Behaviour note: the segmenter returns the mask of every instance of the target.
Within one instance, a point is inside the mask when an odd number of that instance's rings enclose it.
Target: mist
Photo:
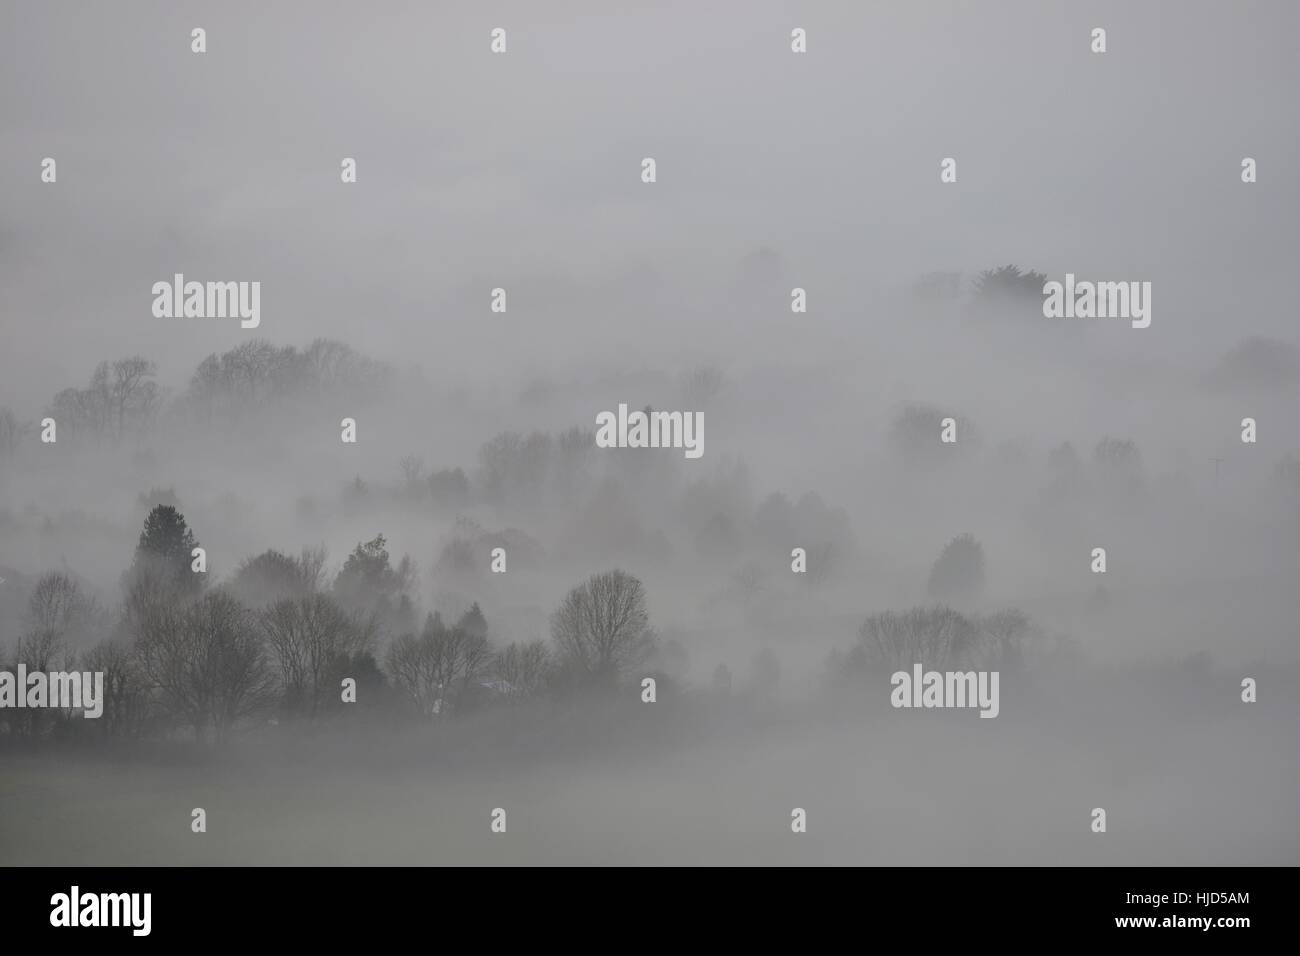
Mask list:
[[[1103,865],[1298,863],[1300,615],[1300,342],[1287,297],[1299,215],[1294,5],[1197,3],[631,4],[223,3],[55,6],[0,3],[0,284],[0,669],[105,671],[109,696],[102,719],[62,710],[0,709],[0,864]],[[891,673],[926,670],[1001,674],[997,715],[891,705]],[[1045,318],[1044,283],[1066,278],[1151,284],[1149,328],[1123,317]],[[150,289],[179,273],[196,282],[260,282],[260,320],[156,314]],[[677,447],[599,447],[598,416],[620,407],[702,415],[701,457]]]

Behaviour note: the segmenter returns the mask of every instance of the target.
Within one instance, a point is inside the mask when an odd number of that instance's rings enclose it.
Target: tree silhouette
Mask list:
[[[133,356],[112,362],[102,361],[96,367],[86,389],[67,388],[58,393],[49,407],[49,413],[71,434],[83,432],[120,438],[127,433],[129,427],[146,425],[157,411],[161,401],[160,389],[154,379],[157,371],[155,363],[140,356]]]
[[[335,678],[343,672],[355,654],[363,650],[367,635],[328,595],[318,593],[296,599],[280,600],[262,613],[260,621],[266,642],[277,668],[283,695],[283,704],[287,712],[315,718],[339,686]]]
[[[465,612],[455,626],[470,636],[486,639],[488,634],[487,623],[478,603],[474,602],[469,610]]]
[[[391,564],[385,537],[381,534],[370,541],[359,544],[348,557],[333,584],[333,595],[347,611],[369,616],[375,624],[386,626],[392,634],[414,627],[412,604],[407,592],[414,580],[415,568],[409,557],[403,557],[395,569]]]
[[[496,678],[505,685],[504,690],[510,697],[523,698],[537,696],[545,690],[552,661],[550,651],[544,641],[537,640],[525,643],[512,643],[496,654],[492,664],[492,671]]]
[[[869,615],[859,629],[857,641],[847,654],[835,652],[831,655],[832,677],[885,674],[902,670],[909,672],[919,662],[926,670],[989,669],[1016,670],[1022,665],[1031,622],[1019,609],[1009,608],[984,616],[963,614],[945,605],[916,607],[901,612],[889,611]]]
[[[932,567],[926,588],[930,595],[947,600],[976,597],[983,589],[985,577],[984,556],[982,547],[970,533],[959,536],[950,541]]]
[[[644,589],[639,579],[620,570],[595,575],[569,592],[551,619],[551,634],[566,663],[594,683],[613,684],[627,677],[631,669],[643,663],[653,651],[654,641],[649,626]]]
[[[204,588],[204,575],[192,572],[193,550],[198,544],[183,515],[172,505],[157,505],[148,513],[136,549],[132,566],[128,574],[128,589],[147,579],[152,579],[153,585],[182,597],[197,595]]]
[[[1132,440],[1122,440],[1106,437],[1101,440],[1094,449],[1093,460],[1106,481],[1112,485],[1136,491],[1141,489],[1144,483],[1142,457],[1140,451]]]
[[[470,633],[457,626],[446,630],[439,617],[430,614],[420,635],[406,634],[395,640],[390,647],[386,659],[386,667],[397,689],[405,694],[423,717],[444,716],[452,711],[470,686],[486,672],[490,663],[490,650],[486,636]]]
[[[889,611],[868,616],[860,629],[857,642],[841,665],[846,673],[859,672],[881,674],[902,670],[910,672],[914,664],[920,663],[927,669],[945,670],[963,667],[971,663],[978,646],[978,628],[971,619],[948,607],[937,606],[928,608],[914,608],[901,613]]]
[[[937,406],[922,402],[907,402],[899,410],[891,422],[888,438],[889,445],[905,466],[912,469],[930,469],[953,460],[954,456],[975,445],[980,440],[974,423],[960,416],[952,416]],[[943,420],[948,417],[954,417],[959,441],[953,445],[941,442]]]
[[[241,562],[227,588],[246,606],[256,609],[265,607],[283,599],[297,599],[319,591],[326,554],[323,548],[305,549],[296,558],[273,549]]]
[[[220,739],[242,718],[247,717],[268,703],[273,693],[274,681],[250,615],[231,595],[219,590],[182,609],[175,609],[153,620],[137,642],[137,656],[143,677],[156,692],[166,712],[190,725],[199,741],[212,734]]]
[[[1018,311],[1033,307],[1041,312],[1043,297],[1043,287],[1048,278],[1045,274],[1033,271],[1025,272],[1015,265],[1006,265],[994,269],[984,270],[973,281],[972,307],[984,311],[1013,309]]]

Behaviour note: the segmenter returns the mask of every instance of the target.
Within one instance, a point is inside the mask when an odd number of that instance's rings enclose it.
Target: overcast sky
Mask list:
[[[159,360],[163,382],[180,386],[199,357],[257,335],[294,345],[323,334],[440,375],[469,376],[537,361],[571,365],[623,350],[651,359],[693,328],[704,340],[727,320],[718,308],[744,255],[768,245],[823,311],[875,322],[869,289],[937,268],[971,272],[1005,261],[1060,274],[1154,281],[1154,327],[1132,346],[1172,354],[1224,346],[1245,333],[1289,334],[1294,325],[1290,283],[1297,232],[1296,3],[1195,3],[623,3],[19,3],[0,4],[0,400],[32,415],[61,386],[82,383],[97,359],[139,352]],[[180,270],[190,279],[262,281],[262,327],[249,333],[230,320],[155,320],[150,285]],[[508,321],[487,311],[492,286],[511,291]],[[1238,177],[1243,155],[1259,160],[1259,183],[1247,188]],[[938,161],[957,158],[958,184],[939,185]],[[1091,27],[1107,28],[1109,53],[1089,52]],[[339,183],[342,157],[358,159],[358,184]],[[509,53],[489,53],[489,30],[507,29]],[[639,181],[641,157],[657,158],[659,183]],[[808,54],[790,53],[789,30],[808,30]],[[42,157],[58,160],[58,184],[40,183]],[[189,30],[207,29],[208,53],[191,54]]]
[[[422,734],[250,734],[241,766],[95,757],[84,772],[54,749],[1,780],[0,862],[851,862],[1296,863],[1297,679],[1300,375],[1258,360],[1223,389],[1200,376],[1244,336],[1272,336],[1298,345],[1293,281],[1300,223],[1298,0],[970,0],[538,0],[0,3],[0,402],[31,424],[61,388],[85,385],[97,361],[141,354],[157,361],[162,385],[181,390],[199,360],[257,338],[300,347],[323,335],[423,375],[366,404],[354,391],[191,406],[147,429],[80,433],[61,413],[54,445],[25,430],[0,482],[0,661],[27,626],[27,587],[44,571],[69,571],[115,616],[147,507],[176,497],[220,583],[253,554],[326,547],[329,579],[358,544],[382,534],[394,562],[412,557],[414,605],[452,620],[480,600],[494,646],[550,636],[550,614],[588,574],[620,568],[644,580],[652,626],[688,654],[684,686],[704,693],[720,664],[747,688],[760,648],[777,655],[786,710],[732,709],[731,696],[671,697],[608,723],[599,709]],[[1032,622],[1026,669],[1007,670],[998,720],[891,712],[884,679],[849,691],[882,709],[854,715],[826,691],[868,616],[938,600],[928,576],[948,542],[965,533],[979,541],[989,578],[961,612],[1021,608]],[[1152,283],[1151,324],[966,313],[894,294],[932,270],[973,274],[1007,263],[1061,277]],[[587,428],[621,404],[708,414],[703,461],[663,448],[631,455],[564,445],[543,469],[539,438],[516,457],[500,433]],[[261,282],[259,329],[230,318],[154,318],[152,287],[180,272],[190,281]],[[509,575],[463,571],[457,554],[509,534]],[[961,421],[960,443],[911,460],[939,414]],[[418,457],[430,472],[463,467],[465,493],[406,479]],[[715,396],[683,386],[683,373],[712,365],[724,382]],[[1125,467],[1093,460],[1109,439],[1135,442]],[[189,840],[190,806],[212,811],[213,835]],[[1096,840],[1087,813],[1098,804],[1112,813],[1113,836]],[[790,807],[809,807],[811,831],[791,844]],[[489,811],[510,806],[509,843],[488,831]],[[1261,679],[1258,706],[1239,697],[1245,676]],[[1258,183],[1241,182],[1242,157],[1258,160]],[[340,182],[342,158],[357,159],[358,183]],[[794,286],[808,290],[808,313],[791,313]],[[344,416],[359,423],[360,443],[341,441]],[[489,52],[494,27],[507,30],[507,54]],[[1108,53],[1090,52],[1092,28],[1106,29]],[[57,184],[41,182],[42,158],[57,159]],[[509,293],[507,314],[489,310],[494,287]],[[808,53],[790,52],[793,28],[807,30]],[[939,182],[944,157],[957,160],[957,183]],[[657,183],[641,182],[642,158],[657,160]],[[193,28],[206,29],[207,53],[191,53]]]

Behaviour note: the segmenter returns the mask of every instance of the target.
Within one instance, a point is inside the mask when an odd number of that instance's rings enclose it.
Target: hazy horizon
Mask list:
[[[1296,5],[1207,3],[578,3],[138,3],[76,7],[0,1],[0,665],[27,661],[40,634],[72,665],[117,647],[144,703],[101,741],[70,720],[0,722],[0,863],[289,862],[624,863],[1293,863],[1300,853],[1294,676],[1300,673],[1300,342],[1287,294],[1299,220]],[[149,623],[138,594],[158,507],[183,517],[208,565],[169,606],[174,629],[214,594],[234,595],[268,680],[215,744],[148,670]],[[998,717],[891,708],[889,674],[868,637],[909,612],[938,627],[947,607],[981,649],[923,664],[1003,673]],[[319,599],[347,614],[346,674],[377,674],[358,699],[305,713],[273,641],[272,598]],[[646,654],[580,687],[581,656],[560,612],[577,589],[617,570],[644,587]],[[401,648],[479,627],[485,656],[459,672],[462,698],[432,712],[402,668]],[[623,406],[702,416],[702,451],[598,447],[598,416]],[[1045,317],[1042,282],[1149,282],[1149,319]],[[260,284],[259,318],[157,316],[153,284],[186,281]],[[287,588],[257,556],[325,549],[315,577]],[[526,695],[500,655],[540,642],[549,663]],[[38,595],[56,577],[71,609],[53,627]],[[509,806],[511,847],[495,846],[488,811]],[[455,808],[430,832],[414,836],[428,804]],[[112,362],[147,359],[129,388]],[[791,835],[793,807],[809,808],[808,833]],[[188,830],[196,806],[212,819],[207,837]],[[1093,807],[1111,814],[1106,834],[1088,831]],[[661,697],[645,704],[640,681],[653,672]]]

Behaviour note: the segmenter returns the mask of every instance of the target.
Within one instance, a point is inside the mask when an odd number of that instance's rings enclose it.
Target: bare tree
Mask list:
[[[276,373],[289,358],[266,339],[253,339],[243,343],[221,356],[221,362],[238,402],[246,407],[265,399],[273,387],[273,380]]]
[[[402,458],[399,462],[399,467],[402,473],[404,482],[408,490],[422,482],[425,463],[422,457],[409,455]]]
[[[268,647],[275,663],[287,711],[316,717],[334,687],[333,680],[353,654],[363,650],[367,633],[327,595],[319,593],[297,599],[282,599],[261,614],[261,623]]]
[[[15,646],[14,663],[24,665],[29,672],[62,670],[69,657],[62,634],[59,630],[34,628],[20,635]],[[7,721],[17,733],[28,736],[40,736],[59,718],[53,711],[42,708],[25,708],[9,712]],[[25,694],[28,688],[19,688],[17,692]]]
[[[385,667],[395,687],[411,701],[422,716],[430,717],[440,713],[442,689],[436,676],[434,663],[421,638],[414,634],[406,634],[395,639],[389,648],[385,663]]]
[[[124,434],[129,418],[143,424],[155,412],[159,397],[158,386],[154,380],[157,370],[155,363],[139,356],[134,356],[115,361],[112,366],[112,380],[107,386],[107,398],[115,421],[116,433],[119,437]]]
[[[1027,636],[1031,633],[1030,619],[1022,612],[1013,608],[981,616],[964,615],[946,606],[912,608],[903,612],[886,612],[870,615],[860,628],[857,641],[847,654],[833,653],[830,661],[834,677],[908,671],[918,662],[928,670],[983,669],[1017,670],[1024,665]]]
[[[94,602],[83,594],[76,580],[64,572],[48,572],[39,578],[29,598],[24,629],[17,640],[14,652],[14,663],[23,665],[31,672],[46,672],[65,669],[73,657],[68,649],[69,641],[83,638],[88,632],[95,608]],[[42,733],[58,717],[50,712],[41,710],[24,710],[16,713],[10,722],[19,732],[31,735]]]
[[[720,369],[712,365],[703,365],[690,370],[681,376],[680,386],[683,397],[692,407],[705,407],[715,399],[724,386],[725,376]]]
[[[550,620],[552,637],[565,661],[579,672],[598,682],[616,682],[626,677],[631,669],[643,663],[653,651],[654,639],[649,626],[644,589],[639,579],[619,570],[593,576],[580,586],[570,591]]]
[[[121,437],[130,425],[146,425],[157,410],[162,397],[156,378],[156,364],[138,355],[111,362],[101,361],[95,368],[86,389],[69,388],[60,391],[54,398],[48,412],[71,434],[84,432],[99,436]]]
[[[129,646],[119,640],[104,640],[85,654],[83,661],[84,669],[104,675],[103,694],[103,713],[97,723],[107,736],[134,735],[141,730],[147,718],[149,709],[149,696],[135,656]]]
[[[471,683],[484,675],[490,660],[490,647],[486,635],[457,626],[447,630],[438,618],[430,615],[420,635],[407,634],[393,642],[387,658],[387,668],[396,686],[412,700],[423,715],[430,716],[448,713]]]
[[[937,606],[932,608],[914,608],[904,612],[884,612],[869,616],[860,629],[857,643],[848,656],[846,664],[847,669],[884,673],[910,669],[919,662],[929,669],[948,670],[970,663],[979,648],[979,630],[973,621],[948,607]]]
[[[65,572],[49,572],[40,576],[28,602],[28,625],[33,631],[54,632],[62,639],[71,636],[79,636],[88,626],[95,609],[94,599],[83,594],[77,581]]]
[[[174,571],[161,559],[151,556],[145,560],[137,561],[136,566],[122,577],[125,596],[123,607],[123,626],[138,640],[142,640],[150,633],[171,626],[184,597],[173,585]]]
[[[61,632],[51,629],[33,629],[25,632],[19,636],[15,648],[15,662],[24,664],[29,671],[46,671],[59,669],[66,658],[66,646]]]
[[[15,646],[14,663],[24,665],[29,672],[61,670],[68,659],[68,655],[62,632],[52,628],[33,628],[20,635]],[[25,708],[10,713],[8,721],[18,733],[29,736],[38,736],[59,718],[50,710],[39,708]],[[28,688],[18,688],[19,693],[26,693]]]
[[[537,640],[525,643],[514,642],[496,654],[491,667],[495,677],[506,685],[503,689],[509,696],[517,698],[535,697],[545,689],[551,664],[551,655],[545,641]]]
[[[321,545],[313,548],[302,548],[298,560],[300,579],[304,586],[311,594],[324,589],[324,571],[327,558],[327,549]]]
[[[535,431],[526,436],[515,432],[506,432],[499,434],[481,446],[478,454],[480,465],[479,484],[489,498],[495,501],[516,501],[526,504],[537,504],[545,491],[556,449],[553,437],[546,433]]]
[[[85,595],[75,579],[63,572],[48,572],[39,578],[29,598],[26,619],[26,628],[17,645],[17,660],[35,670],[47,670],[64,664],[68,642],[83,639],[91,632],[97,609],[94,599]]]
[[[1008,671],[1017,671],[1025,665],[1026,639],[1030,631],[1030,621],[1026,614],[1016,608],[1008,608],[980,617],[978,623],[982,635],[981,646],[984,665]]]
[[[165,609],[153,616],[137,644],[141,671],[167,711],[185,721],[202,741],[210,732],[222,739],[237,721],[259,710],[272,696],[274,682],[248,611],[226,592],[216,590],[182,609]]]

